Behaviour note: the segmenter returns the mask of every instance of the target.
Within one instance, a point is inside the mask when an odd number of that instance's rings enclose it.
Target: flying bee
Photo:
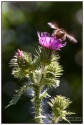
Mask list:
[[[55,29],[52,34],[53,36],[62,41],[66,40],[66,38],[70,39],[68,40],[75,43],[77,43],[77,40],[72,36],[68,34],[65,30],[58,28],[57,24],[56,23],[48,22],[48,24],[51,28]]]

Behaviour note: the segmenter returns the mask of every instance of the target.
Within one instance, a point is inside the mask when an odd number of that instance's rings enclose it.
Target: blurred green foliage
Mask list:
[[[60,85],[58,88],[54,89],[50,89],[49,92],[52,96],[59,95],[65,96],[69,98],[72,102],[73,101],[70,107],[69,106],[69,111],[72,111],[76,113],[76,114],[72,116],[71,123],[82,123],[82,8],[82,2],[2,2],[2,123],[35,123],[34,119],[33,118],[34,113],[33,115],[32,103],[30,102],[31,98],[32,98],[28,92],[23,95],[17,104],[6,109],[5,108],[5,107],[9,102],[14,94],[15,94],[15,90],[17,89],[25,83],[25,81],[28,82],[28,81],[24,79],[25,80],[19,81],[20,80],[14,78],[11,74],[12,69],[10,68],[8,63],[13,57],[18,48],[24,51],[27,51],[33,53],[31,54],[36,54],[34,49],[37,49],[39,44],[38,42],[37,31],[46,31],[52,33],[52,29],[48,27],[47,23],[50,21],[56,21],[59,25],[59,27],[63,28],[69,33],[74,35],[78,41],[78,43],[76,44],[71,43],[67,41],[67,45],[59,51],[61,57],[60,59],[60,63],[63,67],[64,70],[63,75],[60,80],[61,80]],[[46,105],[45,103],[44,109],[45,113],[50,113],[50,109],[49,104],[46,109]],[[64,120],[59,122],[64,122],[65,124]]]

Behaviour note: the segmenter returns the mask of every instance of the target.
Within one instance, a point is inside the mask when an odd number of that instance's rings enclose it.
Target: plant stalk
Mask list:
[[[39,78],[38,79],[38,83],[34,89],[35,95],[35,114],[36,122],[38,123],[42,123],[42,120],[41,115],[42,117],[41,110],[41,103],[40,94],[42,86],[41,88],[40,83],[42,76],[43,73],[45,68],[43,65],[41,68],[41,72]]]
[[[59,119],[59,117],[56,118],[55,117],[53,121],[52,119],[52,124],[54,124],[58,123]]]

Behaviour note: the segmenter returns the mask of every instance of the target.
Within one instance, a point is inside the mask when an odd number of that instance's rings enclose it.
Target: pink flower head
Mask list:
[[[15,53],[15,57],[18,57],[16,58],[21,57],[23,56],[23,52],[18,49],[16,55]]]
[[[51,37],[49,33],[45,32],[40,32],[42,33],[38,32],[37,33],[39,40],[39,42],[43,47],[48,48],[52,50],[60,50],[60,48],[64,47],[66,45],[66,41],[65,43],[62,43],[62,41],[58,39],[57,39],[51,35]]]

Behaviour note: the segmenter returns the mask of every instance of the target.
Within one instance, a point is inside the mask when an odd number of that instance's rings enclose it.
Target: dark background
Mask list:
[[[82,2],[2,2],[2,123],[35,123],[35,121],[32,112],[34,111],[32,108],[33,105],[30,101],[32,97],[31,96],[31,90],[22,95],[20,99],[17,104],[6,109],[5,110],[5,106],[7,106],[9,102],[12,98],[15,93],[15,90],[19,89],[20,86],[24,85],[25,81],[27,82],[27,80],[21,80],[21,81],[13,77],[11,74],[12,69],[10,68],[8,63],[13,57],[18,48],[24,51],[27,51],[33,53],[31,54],[35,54],[35,49],[37,49],[39,44],[38,42],[37,31],[46,31],[50,33],[52,33],[52,29],[48,27],[47,23],[50,21],[56,21],[59,25],[60,28],[64,28],[68,32],[74,35],[78,42],[77,44],[72,43],[67,41],[67,45],[59,51],[59,53],[61,57],[59,61],[63,68],[64,69],[62,77],[59,79],[61,80],[60,85],[58,88],[48,90],[49,94],[54,97],[56,95],[62,95],[68,97],[72,102],[72,103],[68,109],[68,110],[77,113],[69,118],[72,124],[73,123],[82,123],[82,70],[82,19]],[[45,113],[46,114],[50,114],[51,109],[50,108],[45,99],[44,100],[45,105],[43,106]],[[67,123],[64,121],[60,121],[60,123]],[[48,123],[48,120],[44,122]]]

